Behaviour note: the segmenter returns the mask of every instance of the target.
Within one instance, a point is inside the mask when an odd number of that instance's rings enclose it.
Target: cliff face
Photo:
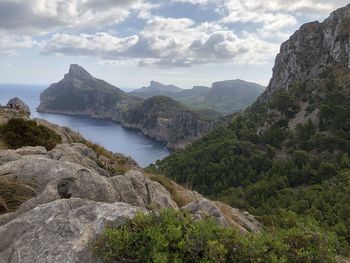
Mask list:
[[[205,121],[201,120],[199,116],[173,100],[169,98],[160,100],[156,99],[150,99],[143,101],[143,99],[131,96],[102,80],[97,79],[92,76],[84,69],[77,65],[71,65],[69,73],[65,75],[63,80],[52,85],[42,93],[40,98],[41,102],[37,111],[74,115],[81,115],[99,118],[107,118],[119,122],[122,126],[139,130],[147,136],[159,141],[165,142],[170,149],[179,149],[183,148],[188,144],[201,137],[210,130],[211,125]],[[156,82],[152,85],[159,86]]]
[[[327,71],[327,66],[335,64],[340,67],[346,69],[350,69],[350,5],[333,12],[323,23],[313,22],[304,25],[291,36],[289,40],[282,44],[280,51],[276,58],[273,70],[273,76],[266,91],[262,97],[263,101],[269,99],[278,90],[283,89],[287,90],[292,85],[298,82],[305,82],[305,80],[312,79],[315,86],[324,72]]]

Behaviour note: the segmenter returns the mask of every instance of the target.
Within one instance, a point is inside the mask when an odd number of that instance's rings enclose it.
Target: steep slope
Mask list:
[[[339,252],[348,255],[350,251],[350,227],[348,215],[350,208],[349,204],[350,190],[350,69],[349,65],[350,47],[350,5],[333,12],[323,23],[313,22],[302,26],[289,40],[282,44],[280,52],[277,57],[271,81],[266,91],[249,109],[233,117],[229,125],[220,127],[181,152],[173,154],[149,169],[163,173],[181,183],[185,183],[204,194],[224,200],[232,205],[246,209],[261,216],[265,223],[273,228],[291,226],[297,222],[305,224],[315,221],[325,231],[332,230],[341,244]]]
[[[38,112],[47,112],[74,115],[81,115],[99,118],[106,118],[121,123],[122,126],[139,130],[148,136],[159,141],[165,142],[170,149],[179,149],[199,138],[209,131],[213,126],[208,121],[202,120],[200,115],[194,113],[187,109],[181,104],[170,99],[149,99],[144,101],[144,99],[132,96],[109,84],[102,80],[97,79],[93,77],[84,69],[77,65],[71,65],[69,73],[65,75],[63,80],[52,85],[42,93],[40,98],[41,102],[38,108]],[[173,87],[161,87],[161,84],[152,82],[152,85],[158,90],[164,89],[165,90],[173,89]],[[142,119],[138,118],[142,115]]]
[[[102,80],[94,78],[84,69],[78,65],[71,65],[69,71],[60,82],[53,84],[41,94],[40,98],[41,102],[37,110],[40,112],[47,112],[77,115],[85,115],[100,118],[111,118],[119,120],[122,113],[127,110],[140,100],[129,96],[121,90]]]
[[[190,143],[200,138],[211,130],[214,124],[201,119],[199,115],[183,106],[178,102],[168,97],[157,96],[147,99],[136,107],[125,113],[122,123],[124,127],[139,129],[148,136],[157,140],[167,142],[167,147],[173,149],[182,149]]]

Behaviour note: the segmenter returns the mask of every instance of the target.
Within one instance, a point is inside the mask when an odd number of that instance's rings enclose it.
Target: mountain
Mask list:
[[[162,96],[156,96],[148,99],[125,113],[122,123],[124,127],[133,128],[140,130],[146,135],[150,137],[158,140],[167,142],[168,148],[175,149],[182,149],[191,142],[192,142],[200,138],[207,133],[213,128],[214,124],[202,119],[198,114],[190,110],[178,102],[168,97]]]
[[[226,81],[222,81],[213,83],[212,88],[201,86],[196,86],[191,89],[180,89],[171,85],[167,86],[156,82],[152,82],[150,87],[139,89],[128,94],[144,98],[148,98],[154,96],[168,96],[195,110],[204,116],[210,119],[216,119],[220,117],[243,109],[252,104],[263,91],[265,87],[254,83],[246,82],[242,80],[230,80]]]
[[[212,87],[206,96],[205,100],[207,104],[212,105],[210,106],[219,112],[224,113],[232,113],[244,109],[252,104],[264,90],[266,88],[256,83],[247,82],[242,80],[227,80],[213,83]]]
[[[74,64],[70,66],[69,71],[60,82],[52,84],[49,88],[42,92],[40,99],[41,102],[37,109],[40,112],[46,112],[77,115],[84,115],[99,118],[109,118],[119,120],[123,112],[127,110],[140,100],[140,99],[132,97],[116,87],[102,80],[93,77],[84,69],[80,66]]]
[[[323,23],[315,22],[307,23],[298,30],[283,44],[276,58],[272,78],[266,90],[251,107],[239,114],[233,115],[231,122],[216,129],[181,152],[175,153],[149,167],[150,171],[163,174],[202,193],[258,215],[267,227],[292,230],[296,226],[315,225],[315,229],[321,229],[330,240],[334,238],[338,241],[337,253],[349,256],[350,246],[349,202],[350,188],[350,53],[349,45],[350,33],[350,5],[335,11]]]
[[[175,94],[182,91],[182,89],[177,87],[173,85],[165,85],[159,82],[154,81],[150,81],[150,86],[141,88],[133,91],[128,94],[144,98],[149,98],[155,96],[167,96],[171,97],[171,95]]]
[[[170,149],[179,149],[199,138],[209,131],[215,125],[204,119],[201,115],[193,112],[184,106],[170,98],[161,98],[157,97],[144,100],[144,99],[132,96],[126,93],[114,86],[102,80],[94,78],[84,69],[78,65],[71,65],[69,71],[60,82],[53,84],[41,94],[40,98],[41,102],[37,110],[40,112],[47,112],[74,115],[80,115],[114,120],[125,127],[139,130],[148,136],[156,140],[166,143]],[[161,89],[160,84],[152,82],[153,86]],[[168,90],[168,86],[163,89]]]

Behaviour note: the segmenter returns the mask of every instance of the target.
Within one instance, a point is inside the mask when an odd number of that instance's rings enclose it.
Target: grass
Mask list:
[[[16,211],[21,204],[32,198],[36,196],[36,191],[29,185],[10,180],[3,176],[0,176],[0,214]]]
[[[182,207],[194,201],[197,201],[195,197],[191,191],[186,189],[179,185],[162,175],[148,174],[147,175],[150,180],[155,181],[161,184],[170,194],[172,198],[176,203],[178,207]]]
[[[114,154],[110,151],[109,151],[99,144],[93,143],[84,139],[83,140],[77,141],[77,142],[85,144],[88,147],[92,149],[96,153],[98,157],[101,156],[108,158],[110,163],[107,165],[101,162],[98,162],[99,166],[104,169],[108,171],[112,174],[117,175],[124,174],[133,168],[137,164],[132,161],[126,157],[122,155]]]

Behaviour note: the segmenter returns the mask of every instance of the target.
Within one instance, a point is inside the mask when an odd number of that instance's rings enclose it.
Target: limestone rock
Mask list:
[[[3,125],[7,123],[10,119],[15,118],[21,118],[27,120],[29,120],[29,116],[18,111],[17,110],[5,107],[1,107],[0,110],[0,125]]]
[[[336,64],[346,69],[350,69],[350,4],[335,11],[323,23],[313,22],[305,24],[291,36],[289,40],[282,44],[280,51],[276,58],[275,65],[273,71],[273,76],[266,91],[262,97],[263,101],[271,98],[274,93],[280,89],[289,89],[292,84],[300,81],[302,82],[306,79],[312,80],[314,86],[324,85],[321,80],[321,76],[329,64]]]
[[[110,179],[112,184],[116,191],[119,196],[119,201],[128,203],[137,206],[147,208],[153,205],[159,208],[178,208],[175,202],[171,198],[170,194],[163,186],[156,182],[151,181],[144,176],[141,172],[137,171],[130,171],[124,175],[116,176]]]
[[[68,144],[61,144],[56,146],[53,150],[51,150],[48,154],[52,159],[71,162],[74,163],[79,164],[90,169],[94,170],[103,176],[109,176],[109,173],[97,164],[97,157],[96,153],[85,145],[80,143],[72,143]]]
[[[116,193],[113,187],[107,179],[95,172],[77,164],[49,159],[47,156],[23,156],[21,159],[6,163],[0,167],[0,175],[12,180],[32,186],[39,195],[35,198],[30,200],[23,204],[24,208],[21,210],[27,210],[33,208],[39,203],[49,202],[56,199],[63,198],[77,197],[95,201],[112,202],[116,202]]]
[[[46,204],[40,205],[6,224],[0,226],[0,235],[7,238],[1,238],[0,243],[0,263],[21,263],[28,262],[47,263],[51,262],[60,263],[70,263],[83,262],[88,263],[99,262],[91,253],[90,244],[103,230],[107,223],[112,221],[116,226],[124,224],[128,220],[134,217],[135,213],[142,209],[123,203],[118,203],[108,204],[74,198],[69,199],[62,199]]]
[[[10,99],[6,106],[19,111],[20,112],[28,116],[31,114],[29,106],[19,98],[17,97]]]
[[[208,200],[204,199],[202,199],[193,202],[181,208],[181,209],[189,211],[192,214],[198,219],[202,219],[204,215],[205,216],[209,216],[213,218],[218,224],[225,227],[229,226],[229,225],[225,218],[222,214],[219,208],[213,203]]]
[[[33,120],[37,122],[36,123],[44,126],[54,131],[61,136],[63,144],[64,143],[69,143],[79,141],[83,141],[84,139],[83,137],[69,128],[64,126],[62,127],[58,125],[54,124],[42,119],[38,119],[36,118]]]

